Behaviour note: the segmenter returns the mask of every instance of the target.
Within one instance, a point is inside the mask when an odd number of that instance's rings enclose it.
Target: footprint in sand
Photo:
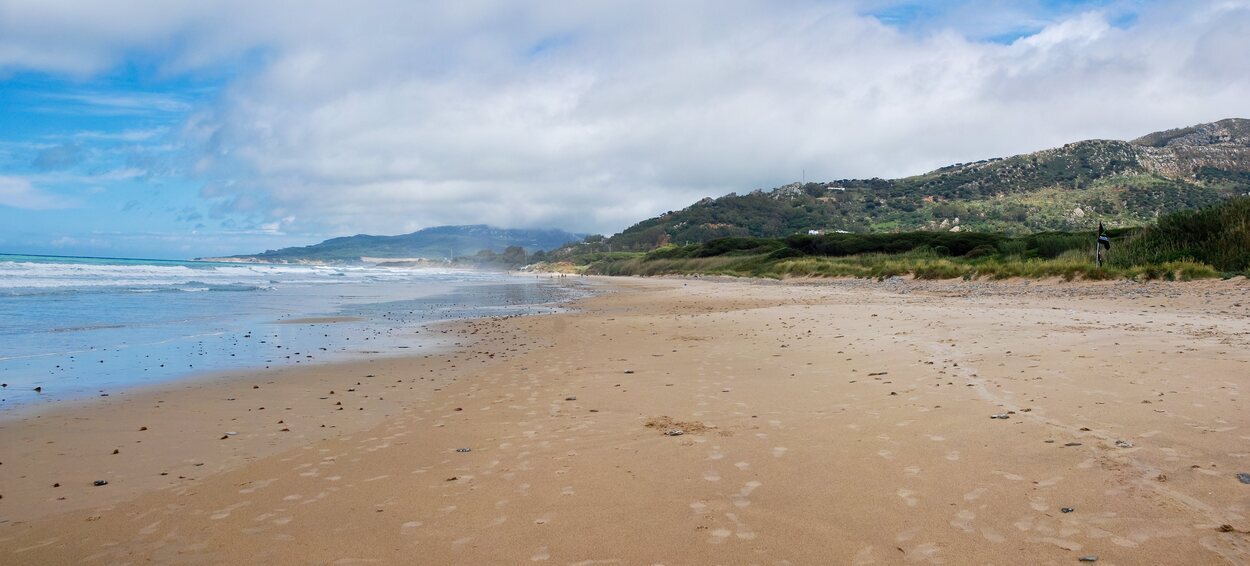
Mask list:
[[[163,521],[159,520],[144,527],[138,531],[138,535],[144,536],[152,534],[156,532],[157,528],[161,523]]]
[[[893,452],[885,449],[877,451],[877,455],[884,459],[888,460],[893,459]]]
[[[1038,481],[1037,484],[1040,487],[1050,487],[1055,485],[1062,481],[1063,476],[1058,476],[1044,480]]]
[[[779,458],[783,456],[789,449],[785,447],[774,447],[772,452],[774,457],[778,457]]]
[[[703,479],[713,482],[720,481],[721,477],[717,472],[713,471],[709,471],[704,474]]]
[[[738,494],[732,497],[734,505],[740,508],[744,508],[750,505],[750,500],[748,499],[751,493],[763,483],[754,480],[746,483],[740,490]]]
[[[963,495],[963,498],[967,501],[973,501],[979,498],[987,492],[989,488],[983,487],[979,487]]]
[[[229,517],[234,510],[251,504],[250,500],[238,503],[237,503],[216,511],[209,518],[213,520],[220,520]]]
[[[411,522],[406,522],[401,525],[401,534],[406,535],[410,534],[423,525],[423,523],[418,521],[409,521]]]
[[[734,464],[737,469],[744,471],[750,468],[750,464],[747,462],[736,462],[738,463]]]
[[[262,480],[254,482],[246,488],[238,490],[240,494],[249,494],[266,487],[277,481],[277,478],[269,478],[271,479]]]
[[[1006,541],[1006,538],[991,528],[987,527],[983,527],[981,530],[982,536],[988,541],[996,544],[1001,543]]]
[[[923,543],[912,549],[907,555],[910,562],[926,562],[934,564],[938,564],[944,562],[940,556],[941,548],[936,543]]]
[[[949,451],[944,457],[949,461],[958,461],[960,458],[960,451]]]
[[[737,531],[735,534],[739,539],[746,540],[751,540],[757,536],[752,529],[741,521],[739,519],[735,513],[727,513],[726,517],[730,519],[737,527]]]
[[[541,561],[545,561],[550,559],[550,553],[548,547],[543,546],[539,548],[534,554],[531,558],[531,561],[537,562]]]
[[[719,544],[725,542],[732,533],[729,529],[719,528],[718,529],[712,530],[708,542],[712,544]]]
[[[976,517],[975,513],[969,510],[960,510],[950,522],[950,525],[967,533],[975,532],[972,524]]]
[[[900,543],[908,541],[915,537],[922,529],[921,527],[913,527],[905,530],[896,534],[895,541]]]
[[[912,496],[917,492],[904,488],[900,488],[896,493],[908,506],[915,507],[918,503],[918,499]]]

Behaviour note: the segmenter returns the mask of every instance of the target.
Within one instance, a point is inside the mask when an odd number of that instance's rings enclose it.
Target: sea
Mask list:
[[[226,370],[280,368],[381,356],[424,355],[448,347],[444,334],[430,328],[431,323],[459,319],[558,312],[564,302],[593,293],[593,287],[577,278],[557,278],[456,269],[230,263],[0,254],[0,412],[87,397],[115,395],[133,388]]]

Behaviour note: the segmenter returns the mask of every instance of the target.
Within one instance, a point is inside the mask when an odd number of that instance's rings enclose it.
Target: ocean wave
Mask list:
[[[168,285],[127,286],[121,285],[80,287],[66,286],[42,287],[22,287],[0,288],[0,297],[36,297],[60,295],[64,296],[89,294],[132,293],[211,292],[264,292],[276,290],[273,285],[229,284],[218,284],[208,285],[191,282],[182,282]]]
[[[230,292],[271,290],[277,287],[291,287],[406,281],[425,283],[453,280],[465,282],[491,279],[496,276],[451,269],[417,270],[367,266],[322,266],[243,264],[205,264],[193,262],[140,262],[120,260],[93,260],[89,258],[37,258],[33,261],[7,256],[0,260],[0,297],[27,296],[78,293],[137,293],[226,291]]]

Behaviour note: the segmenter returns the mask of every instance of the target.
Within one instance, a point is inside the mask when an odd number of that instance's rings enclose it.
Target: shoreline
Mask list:
[[[796,562],[1001,561],[1027,553],[1042,562],[1064,563],[1089,553],[1111,562],[1235,563],[1250,556],[1242,534],[1218,529],[1250,530],[1236,473],[1250,469],[1233,448],[1250,425],[1239,391],[1250,386],[1250,301],[1243,285],[1217,281],[1162,284],[1058,283],[765,281],[700,278],[601,278],[612,291],[576,301],[573,312],[446,323],[461,347],[435,356],[378,359],[281,370],[116,397],[19,422],[0,422],[6,453],[0,465],[0,555],[29,563],[150,558],[159,562],[261,560],[283,563],[383,560],[417,552],[434,562],[488,562],[610,560],[680,563],[790,560]],[[668,438],[654,426],[687,433]]]
[[[0,390],[0,420],[8,413],[29,411],[29,407],[54,407],[67,401],[122,394],[128,390],[184,380],[206,373],[226,373],[343,362],[384,356],[409,356],[437,346],[422,339],[428,325],[445,321],[558,310],[560,303],[588,292],[585,286],[559,285],[503,275],[459,281],[420,280],[415,290],[401,289],[402,282],[382,281],[377,289],[362,288],[365,283],[351,282],[345,287],[311,286],[303,296],[295,285],[269,300],[260,293],[243,297],[246,305],[213,314],[213,300],[239,300],[232,296],[210,299],[199,293],[171,293],[175,298],[190,297],[191,303],[173,303],[170,314],[152,324],[129,315],[90,314],[110,306],[97,301],[84,306],[87,315],[110,320],[110,324],[39,326],[47,301],[5,303],[30,313],[9,327],[28,330],[15,332],[9,351],[26,353],[0,359],[0,370],[7,387]],[[163,305],[146,302],[154,295],[121,293],[128,302],[116,307],[123,314]],[[511,284],[527,287],[519,296],[508,295]]]

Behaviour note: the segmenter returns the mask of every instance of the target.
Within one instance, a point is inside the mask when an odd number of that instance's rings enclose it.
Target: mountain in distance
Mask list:
[[[607,240],[613,250],[645,250],[669,243],[684,244],[735,236],[778,237],[810,232],[887,232],[922,230],[984,231],[1016,234],[1041,231],[1094,229],[1100,220],[1110,227],[1145,225],[1159,214],[1206,206],[1236,195],[1250,193],[1250,119],[1227,119],[1216,122],[1154,133],[1131,141],[1089,140],[1027,154],[952,165],[925,174],[898,179],[849,179],[820,183],[792,184],[766,191],[704,199],[684,209],[639,222]]]
[[[389,259],[402,264],[404,260],[443,260],[472,255],[484,250],[499,253],[512,246],[518,246],[531,253],[540,250],[552,250],[581,239],[585,236],[556,229],[503,229],[482,225],[431,227],[407,234],[391,236],[358,235],[334,238],[309,246],[283,248],[252,255],[242,255],[219,258],[200,258],[205,260],[220,261],[267,263],[355,263],[364,261],[382,263]]]

